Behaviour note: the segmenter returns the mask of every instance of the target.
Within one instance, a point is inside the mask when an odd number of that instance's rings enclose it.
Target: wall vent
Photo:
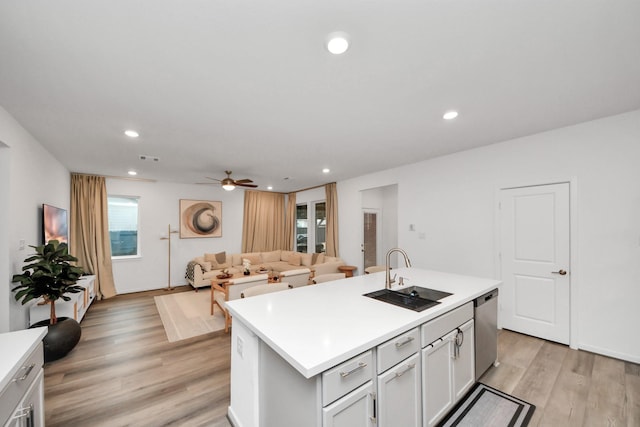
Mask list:
[[[159,158],[155,156],[145,155],[140,155],[139,158],[140,160],[147,161],[159,162]]]

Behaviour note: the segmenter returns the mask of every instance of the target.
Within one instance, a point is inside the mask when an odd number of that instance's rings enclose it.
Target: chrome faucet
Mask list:
[[[385,287],[387,289],[391,289],[391,284],[395,282],[395,275],[393,280],[390,275],[390,257],[393,252],[398,252],[402,254],[404,258],[406,268],[407,267],[411,267],[411,263],[407,254],[405,251],[399,248],[393,248],[388,251],[386,255],[385,272],[386,272]]]

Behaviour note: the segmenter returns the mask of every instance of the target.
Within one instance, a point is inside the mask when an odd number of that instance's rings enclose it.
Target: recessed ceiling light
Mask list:
[[[128,173],[129,175],[133,176],[137,175],[137,172],[133,170],[129,170]]]
[[[327,47],[328,51],[333,54],[337,55],[345,53],[349,47],[349,43],[348,34],[341,32],[335,32],[328,35]]]
[[[274,188],[272,186],[268,186],[267,188],[268,190],[272,190]]]
[[[135,138],[139,137],[139,133],[137,131],[133,130],[127,130],[123,133],[125,133],[125,135],[131,138]]]
[[[330,172],[330,169],[329,168],[325,168],[321,170],[323,171],[322,172],[326,174]]]
[[[458,112],[456,111],[448,111],[443,115],[443,119],[447,120],[451,120],[457,117],[458,116]]]

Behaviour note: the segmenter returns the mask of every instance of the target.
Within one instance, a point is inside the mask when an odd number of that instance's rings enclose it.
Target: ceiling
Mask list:
[[[3,0],[0,4],[0,104],[71,171],[124,177],[129,169],[137,170],[138,178],[187,183],[205,182],[205,175],[221,179],[228,168],[236,179],[251,177],[264,191],[271,184],[274,191],[291,191],[351,177],[640,108],[640,2],[636,0],[521,0],[517,1],[437,0],[272,0],[268,1],[224,0],[173,1],[161,0],[56,0]],[[344,55],[330,55],[324,45],[329,32],[346,31],[352,44]],[[447,110],[459,110],[459,117],[448,122],[441,118]],[[135,141],[123,135],[125,129],[137,129],[140,135]],[[160,161],[140,160],[139,155],[156,156]]]

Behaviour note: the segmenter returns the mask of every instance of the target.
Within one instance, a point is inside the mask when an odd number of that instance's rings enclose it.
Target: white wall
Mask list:
[[[0,199],[8,213],[8,221],[0,221],[0,240],[4,248],[0,251],[0,274],[4,283],[0,305],[0,311],[10,315],[0,316],[0,331],[24,329],[28,326],[28,315],[26,310],[20,303],[16,302],[10,289],[15,285],[10,283],[12,274],[20,273],[25,258],[32,253],[32,249],[27,246],[23,249],[18,246],[21,239],[28,245],[37,245],[42,243],[41,209],[43,202],[69,210],[70,198],[70,172],[48,152],[10,115],[0,106],[0,141],[9,147],[0,150],[8,150],[8,154],[2,154],[0,162],[3,171],[0,178],[8,180],[8,184],[0,185]],[[4,167],[9,164],[9,173]]]
[[[0,211],[0,242],[9,242],[10,217],[9,206],[10,184],[10,149],[0,141],[0,198],[3,202]],[[0,278],[2,278],[3,289],[0,293],[0,333],[10,331],[10,301],[12,296],[9,288],[11,279],[9,249],[9,244],[0,244]]]
[[[184,277],[187,264],[194,257],[216,252],[239,253],[241,248],[244,201],[244,191],[239,189],[229,192],[225,191],[219,186],[191,185],[161,182],[149,182],[113,179],[107,179],[107,191],[109,195],[130,196],[140,197],[139,204],[140,228],[139,233],[141,237],[140,248],[142,257],[138,258],[113,260],[114,281],[118,293],[128,293],[162,288],[167,286],[168,272],[168,242],[160,238],[166,236],[169,223],[172,230],[179,230],[179,199],[211,200],[222,201],[222,238],[201,238],[181,239],[179,233],[171,236],[171,286],[188,284]]]
[[[637,306],[640,296],[640,126],[640,110],[438,158],[345,181],[338,183],[340,210],[340,243],[342,255],[349,263],[359,255],[359,238],[360,210],[358,192],[364,189],[398,183],[398,208],[399,245],[408,252],[415,266],[477,276],[496,277],[494,231],[495,200],[498,189],[505,186],[533,184],[576,178],[577,185],[577,217],[577,265],[572,266],[577,293],[577,322],[578,344],[580,348],[640,363],[640,341],[631,333],[633,325],[640,325],[640,311]],[[416,232],[409,232],[409,224],[416,224]]]

